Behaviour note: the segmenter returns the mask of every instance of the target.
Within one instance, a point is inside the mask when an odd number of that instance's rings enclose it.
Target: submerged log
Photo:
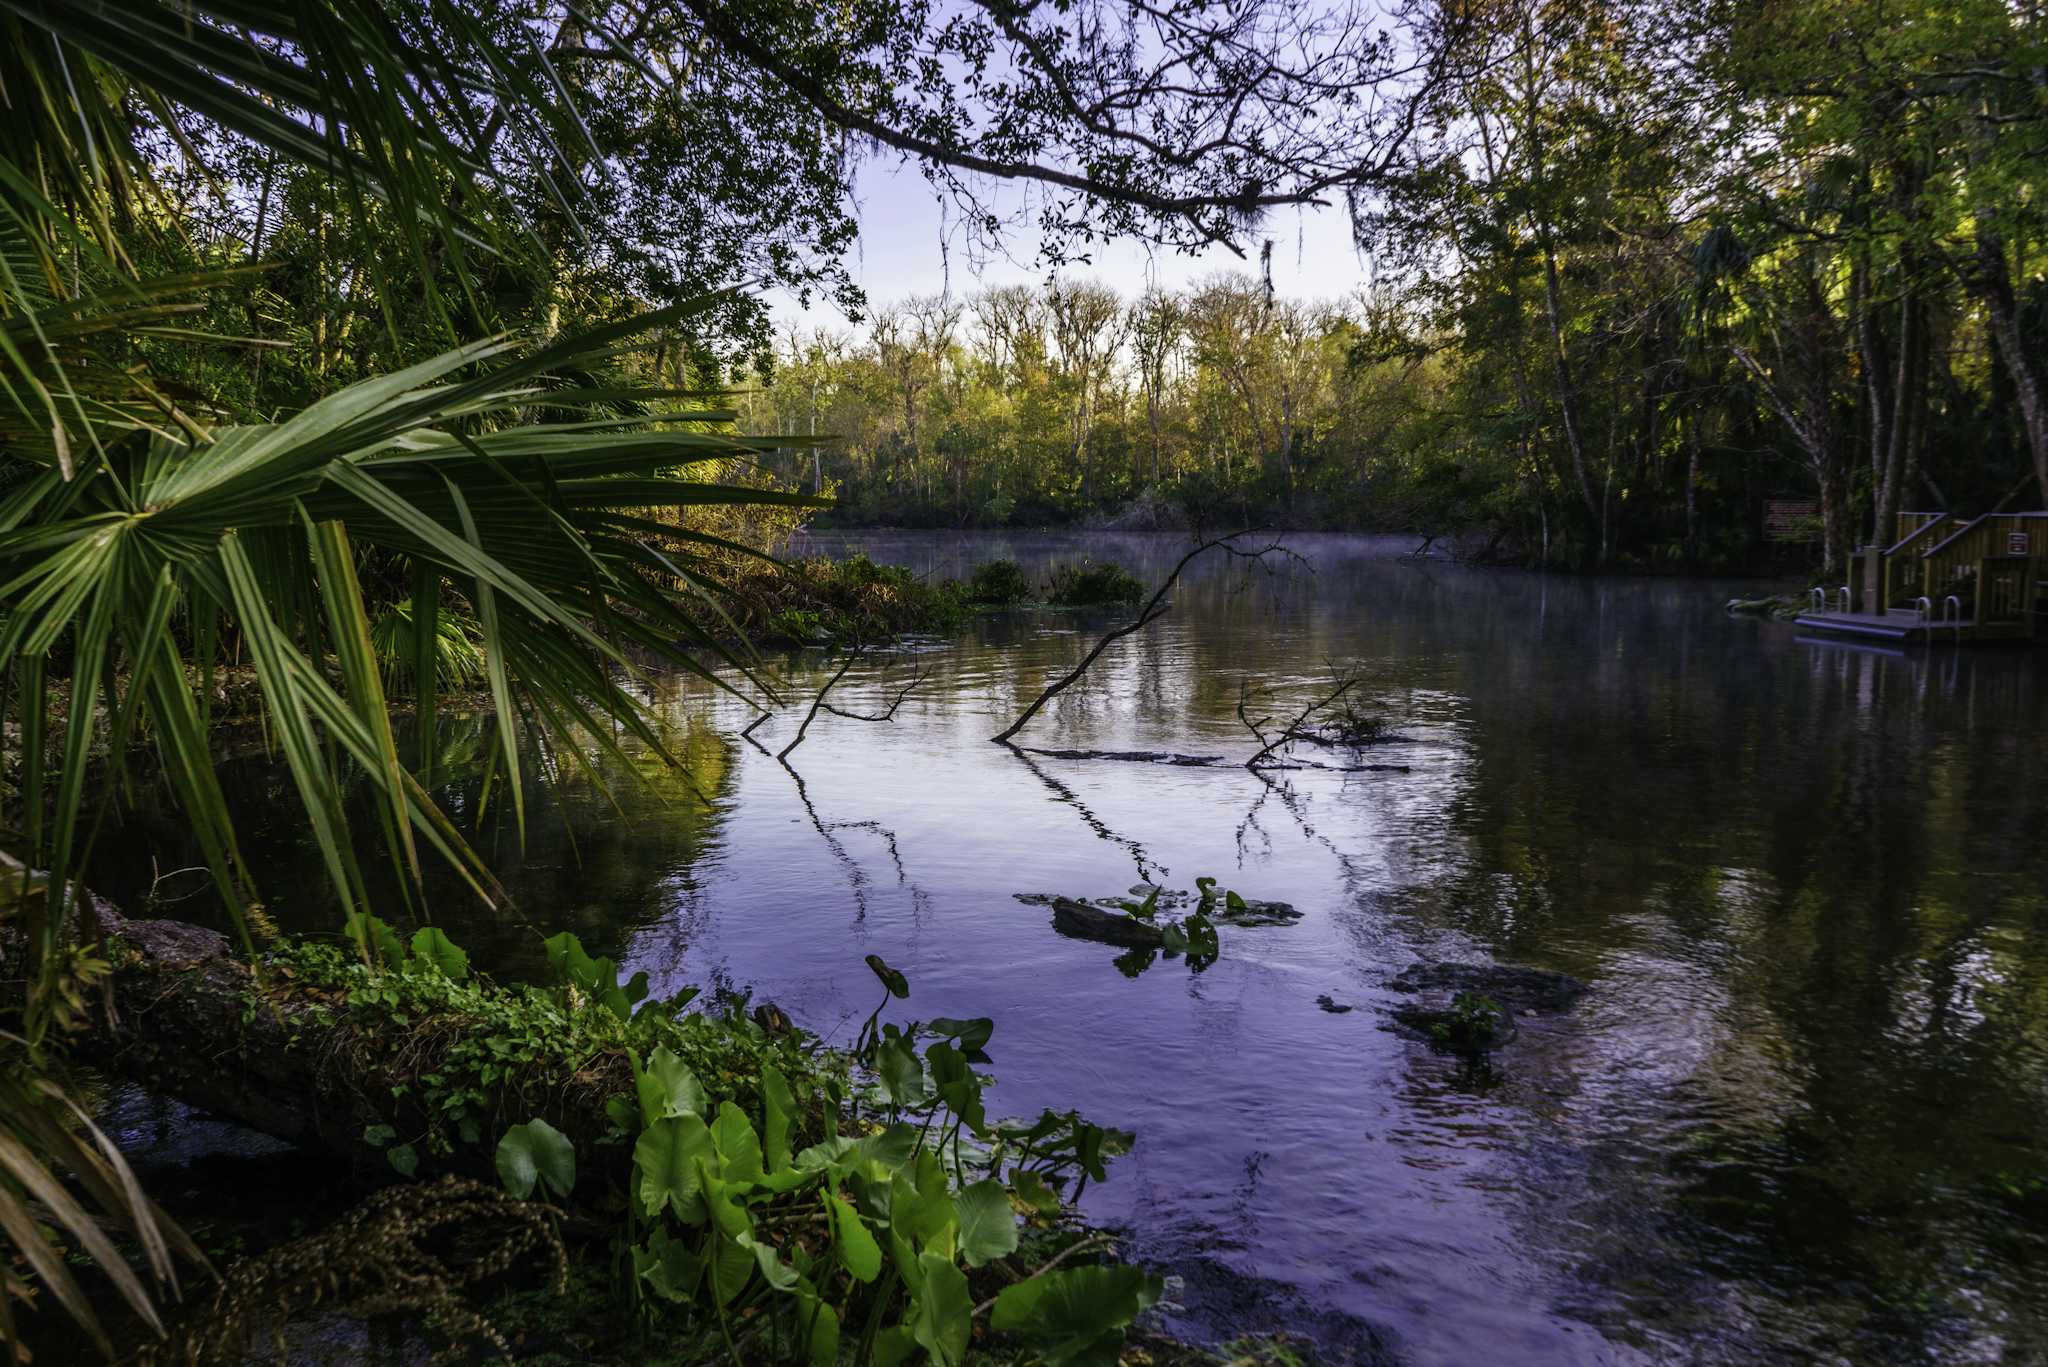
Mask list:
[[[1071,937],[1133,948],[1159,948],[1163,943],[1163,933],[1158,925],[1137,918],[1123,911],[1113,911],[1068,898],[1056,898],[1052,900],[1053,923],[1056,930]]]

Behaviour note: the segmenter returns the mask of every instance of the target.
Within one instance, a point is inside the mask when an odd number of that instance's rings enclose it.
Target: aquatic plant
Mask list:
[[[327,1003],[300,1029],[322,1028],[321,1054],[356,1077],[385,1079],[391,1095],[376,1100],[391,1119],[363,1135],[403,1175],[492,1165],[508,1197],[536,1204],[585,1196],[579,1210],[604,1210],[611,1198],[591,1190],[623,1182],[627,1206],[613,1233],[618,1293],[638,1324],[665,1323],[704,1350],[678,1350],[678,1361],[713,1355],[889,1364],[919,1349],[935,1362],[960,1363],[976,1324],[1051,1363],[1110,1353],[1159,1285],[1139,1268],[1085,1263],[1103,1241],[1054,1220],[1133,1138],[1060,1110],[1021,1122],[990,1116],[985,1099],[993,1022],[985,1018],[884,1021],[886,1009],[911,997],[906,975],[871,955],[880,1000],[848,1053],[823,1048],[772,1007],[729,995],[699,1011],[689,990],[664,999],[565,932],[546,941],[552,986],[500,986],[475,974],[461,948],[431,926],[406,937],[372,917],[348,928],[369,958],[342,945],[287,941],[266,959],[264,991]],[[484,1318],[471,1312],[446,1326],[473,1335]]]
[[[880,1011],[909,995],[908,979],[876,956],[868,957],[885,995],[861,1031],[855,1054],[866,1085],[847,1096],[849,1133],[840,1133],[838,1109],[828,1109],[824,1141],[793,1150],[791,1079],[773,1068],[760,1076],[760,1126],[729,1099],[712,1108],[701,1081],[675,1058],[659,1050],[635,1071],[637,1111],[631,1220],[633,1270],[649,1293],[712,1319],[729,1354],[738,1357],[734,1326],[800,1350],[810,1362],[897,1363],[920,1348],[939,1365],[963,1362],[977,1318],[1029,1346],[1049,1364],[1113,1354],[1126,1326],[1158,1295],[1158,1282],[1138,1269],[1119,1266],[1054,1268],[1078,1242],[977,1304],[970,1280],[1019,1250],[1018,1212],[1056,1210],[1055,1185],[1070,1172],[1081,1186],[1130,1138],[1051,1111],[1030,1125],[991,1123],[982,1098],[987,1079],[975,1071],[994,1028],[987,1018],[884,1024]]]
[[[1444,1047],[1462,1052],[1477,1052],[1486,1050],[1501,1042],[1511,1021],[1509,1010],[1492,997],[1464,990],[1455,995],[1446,1011],[1430,1022],[1427,1028],[1432,1038]]]

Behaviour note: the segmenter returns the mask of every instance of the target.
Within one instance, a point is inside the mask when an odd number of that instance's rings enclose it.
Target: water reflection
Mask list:
[[[567,925],[673,990],[687,983],[752,987],[813,1029],[846,1034],[868,1008],[867,951],[907,971],[917,1015],[993,1015],[1003,1110],[1075,1105],[1141,1140],[1089,1207],[1187,1279],[1178,1322],[1196,1332],[1250,1325],[1313,1331],[1339,1359],[1427,1362],[2031,1361],[2048,1355],[2048,1224],[1999,1182],[2048,1171],[2048,840],[2048,721],[2035,654],[1939,650],[1903,655],[1801,643],[1790,629],[1721,614],[1732,587],[1544,578],[1409,561],[1410,540],[1307,538],[1316,573],[1269,580],[1198,569],[1163,622],[1121,644],[1022,737],[1040,746],[1248,755],[1235,707],[1246,686],[1296,697],[1345,667],[1406,737],[1383,755],[1407,772],[1279,774],[1043,758],[986,743],[1103,629],[1099,618],[1023,613],[989,620],[956,646],[924,655],[932,673],[887,726],[822,715],[789,760],[736,739],[755,713],[691,680],[664,685],[659,704],[681,734],[688,784],[646,765],[654,794],[591,761],[620,810],[574,765],[531,807],[523,850],[501,809],[482,828],[522,915],[550,929]],[[1060,937],[1018,891],[1102,895],[1154,878],[1184,888],[1203,874],[1309,911],[1297,926],[1228,930],[1213,967],[1127,977],[1109,950]],[[1419,957],[1494,958],[1566,970],[1594,986],[1574,1013],[1531,1021],[1484,1072],[1385,1030],[1389,978]],[[1039,567],[1092,552],[1159,574],[1182,550],[1174,539],[865,538],[875,557],[946,575],[1004,553]],[[224,768],[282,916],[323,925],[310,851],[291,823],[262,827],[290,791],[271,767],[245,756]],[[453,934],[501,972],[537,968],[537,943],[518,919],[475,916],[452,893],[436,902]],[[174,815],[139,816],[105,882],[131,901],[147,890],[147,860],[189,864]],[[835,663],[793,659],[791,695],[813,695]],[[443,797],[467,813],[478,796],[458,754]]]

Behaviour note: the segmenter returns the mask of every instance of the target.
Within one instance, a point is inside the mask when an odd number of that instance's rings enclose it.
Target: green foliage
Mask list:
[[[729,1098],[712,1105],[707,1088],[678,1056],[658,1048],[635,1071],[632,1213],[626,1228],[634,1291],[714,1325],[730,1350],[735,1322],[764,1326],[813,1362],[895,1363],[919,1348],[936,1364],[965,1362],[979,1308],[969,1275],[989,1273],[1019,1251],[1019,1212],[1044,1212],[1051,1183],[1103,1177],[1106,1158],[1128,1146],[1129,1138],[1050,1111],[1031,1125],[989,1123],[980,1098],[987,1081],[968,1065],[993,1035],[987,1019],[882,1024],[870,1018],[855,1057],[868,1082],[863,1092],[831,1092],[851,1107],[830,1112],[821,1141],[791,1149],[791,1076],[764,1066],[752,1115]],[[1157,1293],[1157,1281],[1133,1269],[1052,1269],[1018,1284],[1031,1292],[996,1302],[1001,1330],[1052,1362],[1113,1360],[1125,1327]],[[876,956],[868,958],[889,1003],[909,996],[908,980]],[[506,1178],[516,1195],[532,1184],[523,1166]]]
[[[1106,562],[1084,562],[1078,565],[1063,565],[1054,569],[1046,586],[1046,599],[1057,606],[1079,607],[1132,604],[1145,596],[1147,585],[1122,566]]]
[[[879,565],[863,554],[838,561],[817,557],[779,563],[757,560],[730,564],[723,580],[735,599],[734,620],[748,634],[761,641],[803,645],[850,641],[876,642],[909,632],[953,631],[971,618],[976,607],[969,594],[952,581],[925,582],[903,567]]]
[[[456,947],[416,936],[426,954],[410,953],[374,916],[365,927],[373,943],[399,947],[395,960],[380,953],[372,963],[332,942],[286,941],[268,953],[251,1011],[301,1006],[363,1067],[390,1078],[390,1102],[399,1124],[377,1126],[363,1137],[397,1167],[426,1168],[531,1120],[566,1128],[569,1115],[609,1115],[620,1138],[640,1132],[649,1107],[655,1115],[694,1113],[732,1097],[757,1106],[764,1072],[800,1081],[795,1096],[786,1080],[779,1094],[783,1132],[815,1133],[830,1097],[844,1089],[845,1064],[832,1054],[815,1054],[800,1032],[769,1034],[747,1018],[685,1011],[695,993],[631,1004],[608,959],[590,957],[572,937],[550,941],[562,966],[557,986],[503,985],[471,972],[453,977],[446,971]],[[696,1079],[715,1079],[708,1094]]]
[[[1441,1017],[1430,1022],[1428,1029],[1433,1039],[1444,1047],[1462,1052],[1481,1052],[1500,1042],[1510,1019],[1508,1010],[1490,996],[1467,991],[1458,993]]]
[[[509,1127],[501,1138],[496,1151],[496,1170],[506,1190],[516,1198],[525,1199],[542,1183],[555,1197],[567,1197],[574,1189],[576,1178],[575,1154],[571,1141],[543,1119]]]
[[[967,582],[965,592],[970,602],[1000,607],[1013,606],[1033,597],[1033,585],[1029,576],[1015,560],[998,559],[978,564]]]
[[[444,690],[471,689],[486,679],[485,659],[474,620],[444,607],[435,617],[432,647],[437,685]],[[410,691],[416,644],[411,600],[405,598],[388,607],[376,617],[371,630],[371,643],[384,672],[386,693],[399,696]]]

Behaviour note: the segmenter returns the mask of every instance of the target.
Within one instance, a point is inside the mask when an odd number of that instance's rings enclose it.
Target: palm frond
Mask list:
[[[362,904],[357,837],[338,801],[341,764],[359,766],[381,795],[385,843],[415,879],[421,850],[455,864],[483,897],[497,896],[489,874],[398,756],[387,718],[386,682],[353,564],[364,553],[404,562],[414,583],[448,588],[477,609],[478,639],[505,763],[526,733],[561,740],[574,731],[610,749],[613,724],[663,754],[661,726],[623,682],[651,664],[710,676],[707,661],[739,662],[719,621],[706,546],[681,536],[653,540],[644,513],[727,503],[817,505],[798,496],[689,478],[760,445],[708,430],[711,410],[529,424],[537,391],[558,411],[579,398],[546,382],[551,366],[605,356],[683,311],[669,310],[532,351],[489,341],[344,389],[280,423],[222,429],[203,442],[143,433],[82,463],[74,477],[25,485],[0,520],[0,647],[25,713],[45,711],[53,684],[44,662],[67,645],[71,705],[55,771],[27,774],[25,802],[50,814],[31,858],[70,876],[85,864],[107,799],[87,800],[84,777],[103,727],[153,738],[218,884],[238,911],[260,898],[236,847],[232,818],[207,761],[203,717],[187,672],[212,670],[235,648],[252,661],[272,734],[287,761],[330,877],[351,911]],[[431,663],[413,679],[424,715],[445,684]],[[430,658],[441,628],[416,592],[411,623],[431,623]]]

